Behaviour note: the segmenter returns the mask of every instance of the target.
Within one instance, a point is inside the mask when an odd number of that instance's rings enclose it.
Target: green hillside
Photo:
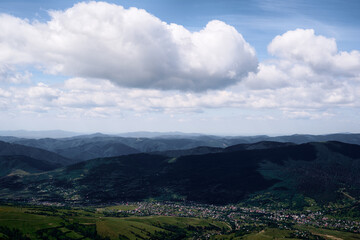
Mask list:
[[[31,173],[36,173],[40,172],[53,170],[61,166],[60,164],[52,163],[42,160],[34,159],[29,157],[16,155],[13,155],[9,156],[0,156],[0,177],[5,176],[12,173],[16,174],[16,172]]]
[[[186,156],[175,158],[157,155],[139,154],[110,158],[95,159],[75,164],[67,167],[44,173],[21,176],[14,175],[0,178],[0,198],[17,200],[31,197],[39,201],[48,201],[72,203],[106,203],[120,201],[140,201],[148,199],[179,201],[193,201],[203,203],[222,204],[235,203],[251,199],[256,195],[270,193],[277,196],[279,201],[298,201],[294,195],[301,199],[308,197],[320,204],[339,201],[345,198],[359,199],[360,193],[360,182],[358,173],[360,169],[360,163],[359,158],[360,146],[335,142],[313,143],[297,145],[288,145],[272,148],[259,149]],[[304,207],[304,204],[296,207]]]
[[[13,143],[9,143],[1,141],[0,142],[0,156],[6,156],[19,155],[45,161],[63,166],[66,165],[73,163],[74,161],[59,155],[53,152],[34,147],[27,146]]]
[[[210,234],[215,235],[223,231],[230,230],[226,223],[209,219],[170,217],[163,216],[133,217],[108,217],[100,212],[93,208],[77,208],[73,209],[67,208],[36,206],[0,206],[0,239],[15,239],[19,240],[40,239],[62,239],[73,240],[84,239],[88,240],[125,239],[181,239]]]

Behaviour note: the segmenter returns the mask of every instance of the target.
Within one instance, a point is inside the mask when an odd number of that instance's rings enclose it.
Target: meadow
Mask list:
[[[36,205],[20,205],[6,204],[0,205],[0,239],[16,239],[20,240],[39,239],[93,239],[97,240],[162,239],[212,239],[216,240],[247,239],[251,240],[264,239],[310,239],[319,240],[323,239],[342,240],[360,239],[360,234],[330,229],[320,228],[304,224],[277,224],[262,218],[259,214],[255,222],[251,221],[235,228],[229,221],[216,219],[211,217],[185,217],[174,214],[170,216],[160,215],[147,215],[141,216],[142,211],[137,203],[110,206],[88,207],[68,207]],[[170,214],[169,204],[165,205]],[[155,206],[161,206],[160,202],[156,203]],[[139,214],[129,214],[134,212]]]

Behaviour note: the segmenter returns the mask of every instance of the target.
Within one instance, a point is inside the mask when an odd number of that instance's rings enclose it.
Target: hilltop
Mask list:
[[[320,204],[338,201],[349,196],[358,199],[360,195],[360,181],[358,175],[360,168],[360,146],[338,142],[308,143],[299,145],[286,143],[280,144],[262,142],[254,145],[235,146],[223,149],[221,152],[173,157],[169,157],[167,153],[154,155],[142,153],[116,157],[92,159],[40,174],[17,175],[7,176],[0,179],[1,193],[2,198],[17,200],[25,199],[31,197],[41,201],[49,201],[86,204],[91,203],[107,203],[117,201],[140,201],[150,199],[181,201],[192,201],[201,203],[224,204],[251,200],[256,195],[267,193],[279,197],[281,201],[290,201],[294,206],[298,204],[306,205],[305,196],[313,199]],[[294,199],[295,195],[301,199]]]

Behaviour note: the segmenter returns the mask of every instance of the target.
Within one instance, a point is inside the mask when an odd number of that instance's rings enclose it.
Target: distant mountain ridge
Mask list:
[[[0,156],[0,177],[2,177],[12,173],[19,173],[20,170],[21,172],[22,173],[36,173],[53,170],[62,166],[61,164],[53,163],[42,160],[35,159],[30,157],[19,155],[13,155],[9,156]]]
[[[52,152],[38,148],[22,145],[14,143],[9,143],[1,141],[0,142],[0,156],[5,156],[18,155],[25,156],[36,159],[49,162],[52,163],[58,164],[62,166],[74,163],[73,161],[69,159]]]
[[[11,131],[7,130],[9,131],[0,131],[0,136],[5,136],[23,138],[32,138],[36,139],[43,138],[63,138],[76,136],[81,134],[78,133],[60,130],[37,131],[19,130],[15,130]]]
[[[300,144],[310,142],[338,141],[353,144],[360,144],[360,134],[342,134],[316,135],[296,135],[272,137],[264,135],[244,137],[225,137],[206,135],[187,135],[169,136],[165,135],[153,138],[133,137],[121,137],[113,135],[109,135],[98,133],[87,135],[82,135],[66,138],[44,138],[36,139],[9,137],[0,137],[0,140],[21,145],[38,148],[53,152],[67,158],[77,161],[88,160],[92,158],[111,157],[143,152],[145,153],[171,151],[175,151],[175,155],[182,154],[186,155],[216,152],[219,151],[209,148],[225,148],[240,144],[250,144],[247,148],[251,148],[251,144],[261,142],[268,142],[291,143]],[[194,149],[199,148],[189,153],[190,149]]]
[[[158,138],[163,139],[220,139],[236,140],[239,143],[255,143],[261,141],[272,141],[300,143],[323,141],[340,141],[350,143],[356,143],[360,144],[360,133],[338,133],[314,135],[315,134],[304,134],[282,135],[274,136],[260,135],[248,136],[244,135],[234,136],[218,135],[199,133],[185,133],[177,131],[169,132],[154,132],[144,131],[120,133],[105,134],[99,132],[91,134],[78,133],[74,132],[58,130],[38,131],[16,130],[8,131],[0,131],[0,140],[5,141],[12,141],[16,138],[36,139],[49,138],[54,138],[58,139],[65,138],[82,138],[105,137],[139,138],[147,138],[154,139]]]
[[[141,131],[137,132],[129,132],[125,133],[115,134],[117,136],[123,137],[142,138],[176,138],[191,137],[204,136],[207,134],[193,133],[185,133],[176,131],[172,132],[154,132]]]
[[[200,155],[214,153],[221,153],[241,151],[252,150],[268,149],[272,148],[276,148],[295,145],[294,143],[270,142],[272,141],[262,141],[260,142],[248,144],[238,144],[228,147],[224,148],[210,147],[198,147],[189,149],[181,150],[171,150],[159,152],[151,152],[151,154],[157,154],[172,157],[176,157],[194,155]]]
[[[87,204],[107,203],[119,201],[139,201],[151,199],[178,201],[193,201],[202,203],[221,204],[234,203],[242,201],[269,201],[264,197],[259,198],[255,196],[273,196],[282,201],[287,201],[291,206],[300,207],[308,203],[303,199],[310,198],[320,204],[339,201],[350,196],[355,199],[360,199],[360,146],[331,141],[300,144],[265,142],[222,149],[222,152],[175,157],[163,155],[153,155],[141,153],[117,157],[93,159],[81,162],[48,172],[20,176],[14,175],[0,178],[0,194],[2,198],[17,200],[35,198],[39,201],[48,201]]]
[[[71,159],[84,160],[88,160],[96,158],[117,156],[133,154],[141,152],[126,145],[118,142],[104,141],[87,143],[79,146],[62,149],[56,149],[55,152],[63,156]]]

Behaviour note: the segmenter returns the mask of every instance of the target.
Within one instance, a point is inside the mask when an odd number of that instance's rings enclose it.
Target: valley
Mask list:
[[[85,136],[62,139],[34,139],[2,138],[9,141],[1,144],[0,159],[0,239],[36,239],[273,239],[360,239],[360,177],[360,145],[336,141],[302,143],[266,141],[241,143],[222,147],[215,145],[197,146],[193,137],[187,138],[136,139],[110,136],[97,136]],[[78,157],[82,150],[86,156],[101,156],[87,160]],[[208,138],[214,143],[213,137],[201,136],[202,140]],[[357,138],[349,134],[351,140]],[[43,152],[43,157],[35,158]],[[18,143],[26,142],[27,146]]]
[[[273,240],[360,240],[360,16],[360,0],[222,0],[173,1],[163,0],[78,0],[52,1],[0,0],[0,240]]]
[[[343,218],[334,218],[325,211],[319,210],[314,211],[308,210],[304,212],[282,209],[264,209],[257,207],[245,207],[241,204],[221,206],[198,204],[186,204],[166,202],[131,202],[108,206],[66,207],[56,206],[56,204],[44,203],[40,205],[16,205],[8,204],[0,206],[0,237],[15,239],[142,239],[267,239],[271,238],[282,239],[360,239],[360,221]]]

